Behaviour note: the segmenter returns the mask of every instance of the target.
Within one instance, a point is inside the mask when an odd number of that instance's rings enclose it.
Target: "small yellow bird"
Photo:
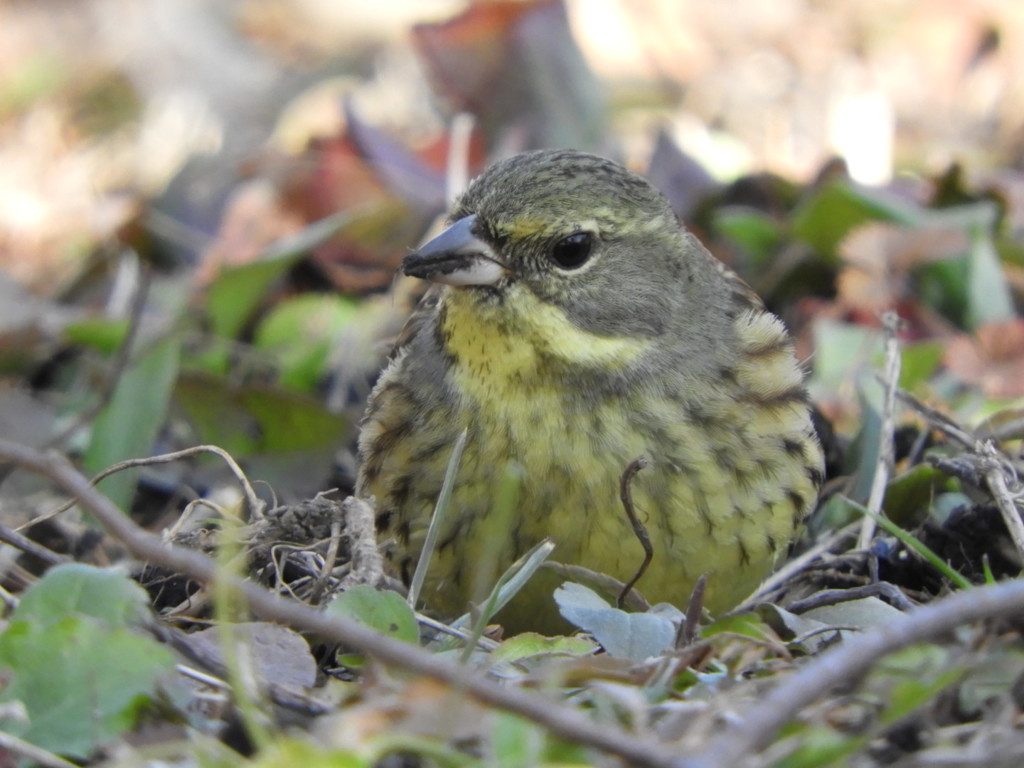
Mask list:
[[[744,283],[679,226],[664,196],[645,180],[612,161],[570,149],[527,152],[495,164],[474,181],[451,211],[452,226],[403,261],[405,274],[435,282],[408,322],[370,398],[360,435],[357,496],[375,496],[380,527],[398,542],[394,563],[407,578],[418,556],[454,445],[464,429],[469,433],[423,596],[426,608],[447,618],[466,611],[482,556],[499,551],[498,573],[545,536],[556,541],[553,559],[629,581],[644,557],[619,497],[620,476],[641,455],[650,462],[632,481],[632,498],[653,544],[653,562],[635,587],[650,601],[684,604],[697,578],[709,574],[705,604],[713,611],[727,610],[758,586],[814,505],[822,476],[823,455],[812,425],[801,371],[784,325]],[[497,618],[511,631],[562,629],[551,593],[554,580],[541,578],[527,586]],[[512,462],[521,470],[521,487],[510,528],[494,531],[494,488]]]

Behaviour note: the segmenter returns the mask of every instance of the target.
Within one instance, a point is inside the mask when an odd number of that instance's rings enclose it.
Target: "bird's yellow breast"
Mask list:
[[[638,587],[651,601],[685,602],[690,587],[701,574],[712,573],[707,602],[714,609],[728,608],[754,588],[793,533],[795,522],[816,492],[804,469],[812,457],[790,457],[791,466],[765,466],[766,455],[778,462],[780,436],[805,441],[809,429],[805,407],[787,402],[770,415],[751,419],[742,404],[723,394],[721,382],[691,382],[684,397],[666,398],[660,388],[640,386],[618,397],[581,397],[570,370],[616,370],[638,359],[649,341],[600,337],[574,327],[557,307],[537,302],[513,314],[508,306],[482,307],[463,291],[451,290],[442,303],[440,334],[451,363],[447,371],[452,401],[431,429],[454,436],[466,428],[469,434],[439,550],[434,554],[426,603],[449,615],[463,612],[467,598],[489,585],[474,585],[474,565],[499,536],[502,568],[544,536],[556,540],[555,560],[583,566],[625,581],[639,568],[643,553],[619,500],[619,479],[629,463],[643,454],[652,464],[634,479],[635,507],[655,543],[655,558]],[[406,523],[411,551],[418,550],[451,450],[442,450],[418,461],[401,445],[396,448],[397,464],[414,467],[421,484],[396,513]],[[511,531],[496,531],[490,515],[499,478],[511,462],[521,467],[523,482]],[[533,595],[521,595],[521,617],[514,606],[503,618],[511,625],[553,626],[552,580],[541,580]],[[367,489],[388,504],[389,488],[409,485],[409,478],[391,473],[386,482]],[[800,378],[788,348],[783,354],[791,371],[782,381]],[[708,412],[698,421],[686,403],[700,403]],[[708,429],[707,418],[732,426]],[[409,437],[410,447],[426,438],[422,434]]]

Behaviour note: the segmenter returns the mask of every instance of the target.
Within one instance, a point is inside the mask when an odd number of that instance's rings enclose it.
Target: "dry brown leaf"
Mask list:
[[[857,228],[840,244],[839,253],[847,264],[837,278],[837,289],[841,302],[850,310],[876,313],[892,308],[911,298],[912,288],[910,278],[915,267],[961,255],[966,251],[969,245],[966,234],[963,230],[935,227],[903,227],[892,224],[874,222]]]
[[[978,387],[989,397],[1009,398],[1024,396],[1024,319],[988,323],[980,327],[973,336],[958,336],[951,341],[945,352],[945,363],[952,372],[967,384]]]

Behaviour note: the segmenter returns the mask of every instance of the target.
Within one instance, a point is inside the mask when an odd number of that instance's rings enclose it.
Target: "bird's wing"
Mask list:
[[[444,286],[434,285],[424,295],[401,329],[395,341],[388,358],[389,362],[399,355],[402,351],[420,332],[426,326],[430,324],[432,318],[436,312],[438,303]]]
[[[729,286],[734,296],[737,300],[745,303],[751,307],[762,308],[763,302],[760,296],[732,269],[719,260],[714,258],[715,265]]]

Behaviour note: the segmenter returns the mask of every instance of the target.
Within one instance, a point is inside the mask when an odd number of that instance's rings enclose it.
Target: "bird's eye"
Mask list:
[[[575,269],[580,267],[589,259],[592,249],[592,235],[587,232],[577,232],[562,239],[554,245],[551,256],[556,265],[564,269]]]

